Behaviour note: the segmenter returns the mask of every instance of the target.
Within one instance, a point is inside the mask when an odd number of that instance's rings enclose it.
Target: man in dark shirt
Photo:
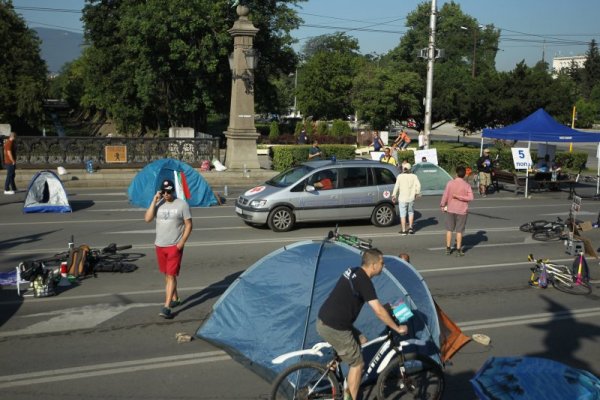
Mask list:
[[[345,394],[344,399],[357,399],[364,363],[361,351],[360,344],[367,341],[353,325],[365,302],[371,306],[376,316],[386,325],[401,335],[405,335],[408,330],[407,325],[397,325],[378,299],[371,278],[380,274],[383,269],[383,254],[377,249],[368,249],[363,254],[361,267],[346,270],[322,306],[318,314],[317,329],[320,336],[332,345],[342,360],[350,365],[350,369],[348,373],[348,393]]]
[[[483,154],[477,161],[477,166],[479,177],[479,192],[482,197],[486,197],[487,187],[492,183],[491,181],[492,163],[490,159],[490,150],[486,148],[483,150]]]

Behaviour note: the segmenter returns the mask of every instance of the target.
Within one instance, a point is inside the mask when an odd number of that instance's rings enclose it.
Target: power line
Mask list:
[[[28,25],[32,23],[38,25],[40,25],[50,27],[59,28],[76,33],[81,33],[85,32],[82,29],[78,28],[74,28],[56,25],[49,24],[37,21],[31,20],[27,20],[25,21],[29,24]]]
[[[14,7],[15,10],[33,11],[38,12],[45,12],[64,13],[68,13],[81,14],[83,10],[71,9],[61,9],[57,8],[39,7],[26,7],[20,6],[18,7]]]

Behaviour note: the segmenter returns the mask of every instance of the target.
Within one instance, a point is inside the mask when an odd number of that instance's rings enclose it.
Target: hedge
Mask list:
[[[283,171],[294,166],[298,165],[303,162],[308,160],[309,149],[313,146],[309,145],[285,145],[283,146],[275,146],[271,148],[272,152],[272,159],[273,169],[279,171]],[[338,144],[336,145],[320,145],[319,147],[324,155],[324,158],[330,158],[334,156],[338,159],[355,159],[355,154],[356,146],[352,145],[346,145]]]

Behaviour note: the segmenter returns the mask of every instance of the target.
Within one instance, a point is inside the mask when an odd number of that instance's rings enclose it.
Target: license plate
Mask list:
[[[235,207],[235,212],[238,214],[243,214],[243,212],[241,208],[237,207]]]

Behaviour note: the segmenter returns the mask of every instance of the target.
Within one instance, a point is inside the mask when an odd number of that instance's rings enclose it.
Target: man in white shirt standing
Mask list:
[[[401,235],[414,234],[413,224],[414,222],[414,201],[416,197],[420,197],[421,184],[417,176],[411,172],[411,167],[409,163],[403,164],[403,173],[398,175],[392,195],[392,201],[399,204],[399,211],[401,223],[401,231],[399,232]],[[408,213],[408,231],[406,228],[406,217]]]

